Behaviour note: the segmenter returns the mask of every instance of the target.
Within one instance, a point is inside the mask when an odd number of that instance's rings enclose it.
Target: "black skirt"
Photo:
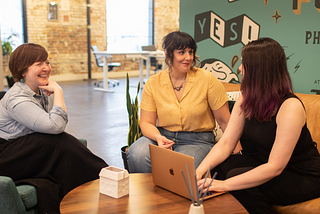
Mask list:
[[[100,170],[108,165],[105,161],[95,155],[77,139],[71,135],[65,132],[57,135],[39,133],[35,133],[24,136],[11,141],[0,139],[0,175],[11,177],[17,185],[26,184],[30,184],[35,186],[37,190],[38,208],[38,213],[59,213],[59,205],[63,197],[70,191],[76,187],[91,180],[98,179]]]

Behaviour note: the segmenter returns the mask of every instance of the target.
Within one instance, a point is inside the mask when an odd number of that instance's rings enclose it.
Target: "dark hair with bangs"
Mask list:
[[[197,46],[193,38],[188,34],[184,32],[176,31],[170,33],[163,38],[162,48],[166,51],[166,54],[165,61],[170,70],[171,69],[173,60],[173,51],[176,50],[182,50],[186,48],[189,48],[193,50],[193,61],[191,67],[191,71],[200,61],[198,56],[196,56]]]
[[[21,45],[15,49],[10,58],[9,64],[9,68],[13,77],[15,82],[21,81],[19,80],[23,78],[22,74],[26,72],[29,67],[36,62],[43,62],[47,60],[48,56],[48,54],[45,48],[40,45],[31,43],[27,43]]]
[[[241,107],[246,118],[250,118],[255,117],[260,122],[270,121],[272,116],[274,116],[279,106],[281,100],[285,96],[292,92],[292,83],[287,69],[286,58],[284,51],[280,44],[271,38],[262,38],[251,42],[244,46],[241,53],[244,72],[241,85],[241,91],[243,96],[243,100]]]

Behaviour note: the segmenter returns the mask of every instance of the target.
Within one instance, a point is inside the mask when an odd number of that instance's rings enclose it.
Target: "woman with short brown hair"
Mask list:
[[[59,204],[63,197],[72,189],[86,182],[99,178],[99,173],[102,168],[108,166],[103,160],[93,154],[77,139],[64,131],[68,121],[68,116],[63,96],[63,90],[55,81],[49,81],[51,69],[47,51],[39,44],[22,44],[15,50],[11,56],[9,64],[12,74],[16,82],[6,93],[0,101],[0,175],[10,177],[18,184],[22,184],[26,183],[36,186],[37,192],[37,207],[39,213],[59,213]]]

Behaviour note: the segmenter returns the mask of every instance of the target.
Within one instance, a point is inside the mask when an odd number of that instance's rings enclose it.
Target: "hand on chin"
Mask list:
[[[41,86],[47,86],[49,83],[49,81],[43,81],[38,85]]]

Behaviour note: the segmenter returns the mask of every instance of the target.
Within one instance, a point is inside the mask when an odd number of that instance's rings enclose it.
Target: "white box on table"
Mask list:
[[[120,198],[121,197],[129,194],[129,174],[127,170],[115,167],[109,166],[110,167],[106,167],[101,170],[99,175],[100,177],[100,193],[116,198]]]

